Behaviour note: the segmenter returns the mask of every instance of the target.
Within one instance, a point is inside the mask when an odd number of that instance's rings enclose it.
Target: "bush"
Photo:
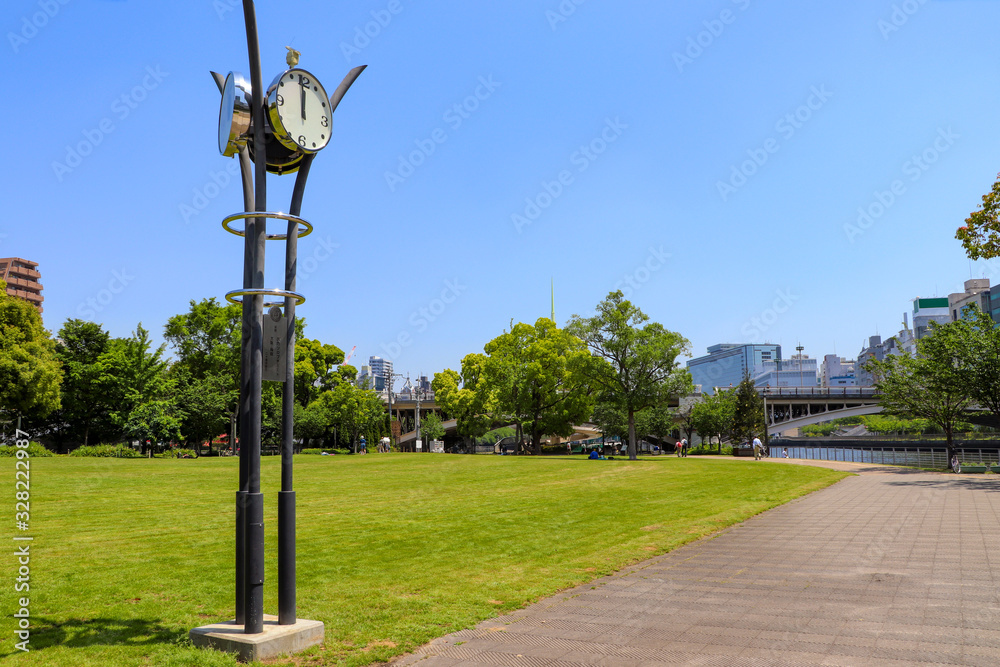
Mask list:
[[[38,442],[30,441],[27,450],[31,458],[42,457],[50,457],[54,454]],[[0,457],[16,457],[17,447],[10,445],[4,445],[0,447]]]
[[[300,454],[311,455],[321,455],[325,452],[329,454],[346,455],[352,452],[348,449],[333,449],[310,448],[301,450]]]
[[[320,455],[326,450],[315,448],[306,448],[308,449],[303,449],[298,453],[308,455]]]
[[[568,452],[566,444],[547,445],[541,445],[541,453],[544,455],[566,455]]]
[[[124,445],[113,445],[104,444],[93,446],[82,446],[72,451],[69,455],[77,457],[103,457],[126,458],[142,458],[141,454],[130,446]]]
[[[158,455],[159,458],[196,458],[196,454],[193,449],[179,448],[168,448]]]
[[[711,445],[701,445],[697,447],[691,448],[688,450],[689,455],[715,455],[719,453],[717,444],[713,444]],[[728,445],[723,445],[721,451],[721,455],[726,456],[732,456],[732,446]]]

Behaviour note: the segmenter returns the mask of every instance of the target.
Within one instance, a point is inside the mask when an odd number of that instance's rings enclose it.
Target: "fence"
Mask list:
[[[787,449],[789,458],[883,464],[929,468],[949,468],[946,447],[888,446],[851,446],[787,444],[785,445],[773,445],[769,448],[771,458],[782,458],[783,450]],[[1000,462],[1000,450],[996,447],[959,447],[955,448],[959,460],[966,463],[977,462]]]

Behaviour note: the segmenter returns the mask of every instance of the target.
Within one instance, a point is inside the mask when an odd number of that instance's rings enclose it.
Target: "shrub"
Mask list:
[[[179,448],[168,448],[158,455],[159,458],[196,458],[196,454],[193,449]]]
[[[54,454],[38,442],[30,441],[27,450],[31,458],[39,457],[50,457]],[[10,445],[4,445],[0,447],[0,457],[16,457],[17,447]]]
[[[321,455],[325,450],[318,448],[306,448],[308,449],[303,449],[298,453],[308,455]]]
[[[689,449],[689,455],[715,455],[719,453],[717,444],[713,444],[711,445],[702,445]],[[722,456],[732,456],[732,446],[723,444],[721,452]]]
[[[130,446],[124,445],[113,445],[104,444],[93,446],[82,446],[72,451],[69,455],[79,457],[104,457],[127,458],[142,458],[141,454]]]
[[[313,455],[321,455],[325,452],[329,454],[346,455],[352,452],[348,449],[332,449],[328,448],[324,449],[320,448],[309,448],[301,450],[300,454]]]

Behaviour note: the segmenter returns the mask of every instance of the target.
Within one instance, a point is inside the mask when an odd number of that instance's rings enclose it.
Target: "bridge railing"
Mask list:
[[[757,388],[757,392],[767,398],[779,397],[828,398],[874,398],[879,395],[875,387],[772,387],[766,386]]]

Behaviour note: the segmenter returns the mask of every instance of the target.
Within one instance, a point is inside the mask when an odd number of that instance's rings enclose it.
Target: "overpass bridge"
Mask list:
[[[757,387],[758,393],[764,400],[768,436],[787,430],[829,421],[837,418],[876,414],[882,411],[878,391],[873,387]]]

